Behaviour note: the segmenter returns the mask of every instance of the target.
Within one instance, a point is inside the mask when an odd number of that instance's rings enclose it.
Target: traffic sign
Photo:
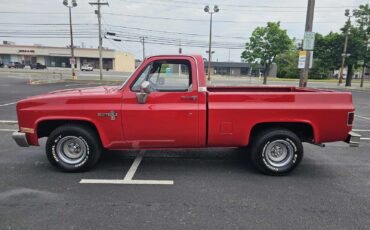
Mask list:
[[[315,33],[313,32],[305,32],[304,36],[303,45],[303,50],[312,50],[314,49],[315,37]]]

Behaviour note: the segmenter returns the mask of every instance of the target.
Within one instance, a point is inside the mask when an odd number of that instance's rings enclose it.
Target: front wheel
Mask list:
[[[47,140],[46,147],[46,154],[50,163],[61,171],[70,172],[86,171],[95,165],[101,156],[102,148],[100,140],[94,129],[78,125],[70,125],[64,125],[57,128],[51,133]]]
[[[265,174],[276,176],[285,175],[292,171],[300,162],[303,156],[303,147],[301,141],[297,135],[289,130],[285,129],[270,129],[260,133],[252,144],[251,149],[251,155],[252,161],[256,168],[260,171]]]

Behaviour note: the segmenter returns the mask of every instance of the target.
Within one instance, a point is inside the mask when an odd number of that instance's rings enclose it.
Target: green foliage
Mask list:
[[[351,54],[346,59],[345,65],[348,66],[349,71],[346,85],[350,85],[352,76],[353,70],[363,65],[370,66],[370,49],[368,48],[370,37],[370,7],[368,4],[360,6],[352,12],[356,23],[346,22],[340,32],[331,32],[325,36],[316,32],[313,66],[309,73],[309,78],[314,79],[332,78],[335,70],[340,69],[346,34],[348,33],[348,39],[347,54]],[[288,36],[286,30],[281,30],[279,22],[269,22],[266,27],[258,27],[254,30],[250,39],[246,44],[241,56],[245,61],[255,65],[263,66],[265,74],[264,85],[266,82],[266,75],[272,63],[276,63],[278,67],[277,76],[283,78],[299,78],[298,59],[298,51],[292,46],[293,42]]]
[[[257,27],[253,32],[249,42],[246,43],[245,49],[242,53],[241,57],[246,61],[253,64],[258,64],[263,66],[265,75],[264,84],[266,84],[267,75],[272,63],[275,62],[275,58],[279,55],[289,50],[292,45],[292,41],[287,34],[286,30],[281,30],[279,22],[268,22],[266,27]]]
[[[309,78],[316,79],[323,79],[332,77],[334,70],[340,69],[341,59],[341,55],[343,50],[344,38],[344,34],[334,33],[332,32],[327,35],[322,35],[316,32],[315,41],[315,47],[314,54],[313,67],[310,71]]]
[[[297,67],[298,65],[298,52],[296,49],[292,49],[288,51],[278,55],[276,58],[275,62],[278,68],[277,69],[277,77],[280,78],[299,78],[300,75],[299,70]]]

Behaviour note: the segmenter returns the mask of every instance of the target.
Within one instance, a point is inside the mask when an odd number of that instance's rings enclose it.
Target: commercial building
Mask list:
[[[49,67],[70,68],[71,49],[68,47],[56,47],[37,45],[33,45],[29,46],[25,45],[17,45],[10,43],[7,43],[0,45],[0,62],[6,64],[10,62],[19,62],[28,65],[35,63],[40,63]],[[135,69],[135,59],[133,54],[110,49],[103,48],[103,68],[116,71],[127,72],[133,72]],[[76,62],[76,68],[79,69],[84,64],[90,64],[97,69],[99,68],[99,53],[98,49],[90,48],[75,48],[74,51]]]
[[[262,67],[257,68],[253,68],[249,63],[241,62],[211,62],[211,67],[213,71],[212,73],[217,75],[238,76],[259,76],[263,74],[263,72]],[[277,65],[273,64],[269,72],[268,76],[272,77],[276,77],[277,71]],[[208,73],[208,63],[205,59],[205,72]]]

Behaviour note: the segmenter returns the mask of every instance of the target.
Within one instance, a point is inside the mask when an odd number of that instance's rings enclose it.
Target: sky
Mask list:
[[[213,15],[213,57],[213,61],[240,61],[240,55],[253,30],[259,26],[265,26],[268,21],[279,21],[290,37],[299,39],[303,38],[306,14],[307,0],[212,0],[108,0],[100,0],[104,2],[108,2],[110,6],[102,6],[102,33],[111,32],[117,36],[109,36],[103,40],[103,46],[109,48],[133,53],[138,60],[142,58],[142,48],[141,37],[145,37],[145,56],[160,54],[177,54],[181,45],[183,53],[192,54],[200,54],[207,57],[210,14],[203,11],[204,5],[219,6],[220,11]],[[19,45],[28,45],[39,44],[47,46],[66,46],[70,45],[68,8],[63,5],[61,0],[0,0],[0,40],[12,41]],[[354,9],[361,4],[369,4],[370,0],[318,0],[316,4],[313,31],[326,34],[332,31],[338,31],[343,26],[346,19],[344,12],[347,8]],[[97,6],[92,6],[88,3],[97,0],[77,0],[78,6],[72,9],[72,16],[75,46],[96,48],[98,44],[98,35],[97,16],[93,13]],[[114,42],[113,38],[122,40]]]

